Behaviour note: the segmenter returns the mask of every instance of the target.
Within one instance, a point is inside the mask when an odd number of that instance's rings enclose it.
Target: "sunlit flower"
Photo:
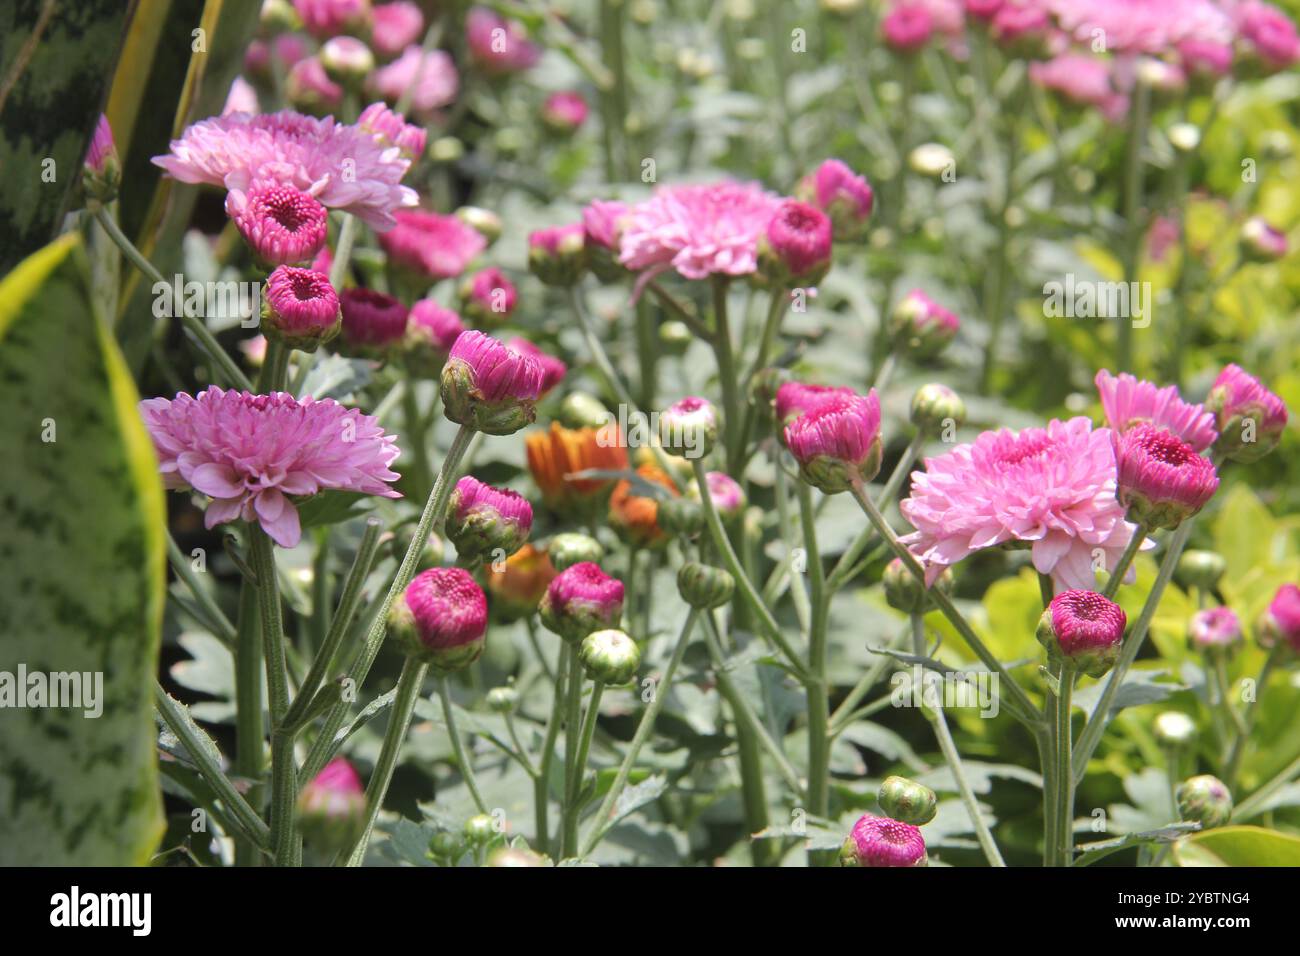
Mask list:
[[[1199,452],[1210,446],[1217,436],[1213,414],[1200,405],[1184,402],[1175,386],[1158,387],[1150,382],[1137,379],[1127,372],[1116,376],[1104,369],[1096,373],[1095,382],[1107,421],[1116,439],[1140,424],[1149,423],[1169,431]]]
[[[528,543],[508,557],[500,569],[495,562],[484,567],[484,576],[487,590],[492,598],[490,606],[494,616],[505,621],[513,620],[533,613],[557,572],[551,561],[547,551]]]
[[[357,125],[369,132],[385,147],[396,146],[406,159],[415,160],[423,154],[425,147],[427,134],[423,127],[407,123],[404,116],[391,110],[384,103],[371,103],[360,115]]]
[[[418,42],[424,30],[424,18],[419,6],[410,0],[398,0],[374,6],[372,12],[371,44],[377,54],[385,58],[394,57],[409,45]]]
[[[368,87],[372,92],[395,104],[410,89],[409,111],[415,115],[426,116],[454,101],[459,91],[459,76],[450,55],[441,50],[424,51],[420,45],[411,45],[406,48],[396,60],[374,71],[368,82]]]
[[[379,241],[392,263],[433,280],[448,278],[461,274],[469,263],[486,248],[487,242],[481,234],[454,215],[443,215],[421,209],[397,211],[394,228],[380,235]]]
[[[226,199],[226,210],[257,259],[268,266],[299,265],[313,259],[325,244],[327,236],[327,213],[323,205],[310,195],[291,186],[273,185],[255,185],[246,193],[240,189],[232,189]]]
[[[1143,423],[1127,431],[1119,440],[1116,450],[1118,473],[1117,496],[1127,508],[1129,517],[1148,529],[1173,528],[1199,511],[1218,488],[1219,481],[1213,463],[1169,431],[1150,423]]]
[[[1086,589],[1068,589],[1055,595],[1041,617],[1036,632],[1036,637],[1046,648],[1052,661],[1067,661],[1082,672],[1096,678],[1106,673],[1118,658],[1127,623],[1126,614],[1119,605],[1098,592]]]
[[[1199,610],[1192,617],[1188,627],[1188,634],[1193,644],[1202,649],[1221,648],[1230,647],[1242,641],[1242,627],[1237,615],[1230,607],[1223,606]]]

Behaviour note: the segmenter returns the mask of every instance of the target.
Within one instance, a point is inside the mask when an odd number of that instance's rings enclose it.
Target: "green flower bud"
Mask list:
[[[430,142],[427,151],[431,160],[438,163],[451,163],[457,161],[464,156],[465,148],[464,143],[459,139],[453,136],[444,136]]]
[[[1178,561],[1175,573],[1179,582],[1185,588],[1199,588],[1205,590],[1212,590],[1226,571],[1226,561],[1222,556],[1212,550],[1186,550]]]
[[[464,206],[456,210],[455,216],[486,239],[489,245],[493,243],[500,237],[503,227],[500,217],[492,211],[477,206]]]
[[[465,824],[464,831],[465,838],[471,843],[476,845],[488,843],[498,833],[496,820],[493,816],[486,814],[476,814],[468,819]]]
[[[689,561],[681,567],[677,575],[678,590],[683,599],[691,606],[698,609],[709,609],[719,607],[730,601],[734,592],[735,583],[731,574],[724,569]]]
[[[659,501],[656,520],[660,528],[670,535],[688,538],[693,538],[701,532],[704,526],[704,516],[701,502],[695,498],[683,496],[669,498]]]
[[[586,392],[576,391],[568,394],[561,403],[557,417],[563,427],[574,429],[585,428],[601,428],[611,420],[611,414],[599,399]]]
[[[679,457],[694,459],[707,456],[716,443],[718,432],[718,417],[713,405],[705,399],[692,396],[679,400],[660,413],[658,431],[661,444],[667,453]]]
[[[966,409],[963,401],[959,395],[947,386],[936,383],[922,385],[915,393],[911,404],[910,417],[913,424],[925,435],[935,435],[942,434],[945,428],[961,426],[966,420]]]
[[[1195,742],[1198,731],[1193,720],[1182,711],[1167,711],[1158,714],[1153,723],[1153,731],[1158,742],[1164,747],[1175,750],[1183,750]]]
[[[563,571],[576,564],[583,562],[599,563],[604,555],[604,550],[599,541],[589,535],[578,533],[560,533],[551,538],[548,547],[548,554],[556,571]]]
[[[1233,800],[1229,789],[1217,778],[1211,775],[1199,775],[1188,779],[1178,786],[1176,794],[1180,818],[1185,821],[1201,823],[1203,829],[1212,829],[1228,823],[1233,811]]]
[[[624,684],[634,676],[640,663],[640,651],[636,643],[624,632],[612,628],[591,633],[582,642],[579,649],[579,659],[588,677],[606,684]]]
[[[670,320],[662,323],[658,330],[658,337],[661,350],[666,354],[673,356],[680,356],[684,354],[694,340],[694,335],[690,328],[683,322],[676,320]]]
[[[517,689],[512,684],[491,689],[486,696],[487,706],[494,712],[503,714],[513,712],[518,705],[519,697]]]
[[[442,860],[453,860],[460,856],[463,846],[463,837],[449,831],[439,831],[432,836],[429,841],[429,852],[435,857]]]
[[[908,164],[913,171],[920,175],[931,178],[940,178],[946,173],[955,168],[955,157],[951,150],[941,144],[935,143],[927,143],[918,146],[911,151],[908,158]]]
[[[887,603],[895,609],[908,614],[924,612],[930,604],[929,591],[924,585],[903,563],[901,559],[895,558],[886,567],[882,575],[882,582]],[[945,568],[932,587],[945,594],[951,593],[953,585],[953,576],[950,568]]]
[[[937,795],[933,790],[906,778],[897,775],[886,778],[878,793],[878,802],[888,817],[916,826],[924,825],[934,818],[937,808]]]

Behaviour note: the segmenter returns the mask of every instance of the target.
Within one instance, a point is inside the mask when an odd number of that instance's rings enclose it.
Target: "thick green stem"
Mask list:
[[[237,775],[249,781],[260,781],[263,772],[265,756],[265,732],[262,696],[263,680],[262,647],[256,588],[246,579],[241,579],[235,650],[235,713],[236,745],[234,768]],[[252,852],[246,844],[236,844],[236,860],[245,865],[260,865],[263,858],[261,852]],[[261,785],[253,785],[249,792],[249,801],[260,806]]]
[[[740,454],[743,450],[738,445],[742,429],[742,419],[740,409],[739,386],[728,317],[727,298],[729,284],[726,278],[715,276],[712,282],[715,323],[713,344],[722,394],[723,412],[726,438],[725,447],[728,473],[737,474]]]
[[[1055,838],[1059,847],[1058,858],[1062,866],[1072,866],[1073,856],[1074,781],[1072,762],[1072,692],[1076,673],[1069,661],[1064,661],[1059,673],[1056,699],[1056,765],[1059,777],[1056,792],[1056,809],[1055,818],[1058,829]]]
[[[1245,752],[1245,747],[1257,717],[1259,703],[1273,670],[1280,659],[1281,646],[1271,649],[1262,667],[1256,682],[1254,699],[1248,704],[1242,717],[1242,725],[1237,731],[1223,770],[1223,782],[1230,790],[1235,784]],[[1224,707],[1230,707],[1230,703],[1225,698]]]
[[[238,638],[236,626],[232,624],[210,593],[200,582],[190,560],[180,550],[170,532],[167,536],[167,548],[169,561],[176,575],[184,582],[207,619],[205,622],[212,628],[215,635],[224,643],[232,647],[236,646]]]
[[[450,697],[447,676],[438,674],[437,686],[447,731],[460,772],[479,812],[486,815],[489,811],[476,782],[472,764],[456,726],[453,707]]]
[[[1239,804],[1233,814],[1233,822],[1241,823],[1265,811],[1269,799],[1279,790],[1300,774],[1300,756],[1297,756],[1291,763]]]
[[[806,682],[808,749],[808,808],[811,813],[821,818],[827,818],[829,809],[829,764],[831,739],[829,733],[829,705],[826,669],[829,598],[825,588],[824,570],[816,536],[811,487],[801,480],[798,490],[810,588],[812,617],[809,638],[808,678]],[[794,587],[801,587],[800,582],[794,582]]]
[[[362,836],[346,859],[346,865],[351,867],[359,866],[363,862],[374,825],[391,781],[397,762],[429,665],[408,657],[399,676],[392,712],[377,761],[366,790],[366,816]]]
[[[698,609],[692,608],[683,624],[670,659],[659,682],[654,688],[654,696],[643,714],[611,786],[595,816],[593,824],[581,848],[580,857],[588,857],[613,823],[612,818],[620,796],[627,783],[640,751],[653,730],[654,724],[665,700],[674,675],[683,658],[699,613]]]
[[[584,683],[583,667],[576,652],[572,652],[569,657],[566,694],[564,789],[561,835],[561,859],[568,858],[576,851],[576,833],[577,816],[575,807],[578,785],[575,781],[577,774],[577,757],[581,735],[581,701]]]
[[[1118,563],[1109,577],[1102,593],[1106,598],[1113,598],[1129,569],[1146,537],[1146,530],[1140,526],[1135,530]]]
[[[546,729],[538,773],[534,781],[534,793],[536,833],[535,840],[538,850],[545,853],[551,853],[549,838],[549,803],[551,768],[554,764],[555,745],[563,718],[563,710],[566,697],[565,683],[569,666],[569,657],[574,652],[566,642],[562,647],[558,663],[552,708]]]

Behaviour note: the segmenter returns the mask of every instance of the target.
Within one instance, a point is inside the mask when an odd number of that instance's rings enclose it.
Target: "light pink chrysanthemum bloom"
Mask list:
[[[236,76],[233,81],[221,113],[222,117],[237,112],[256,114],[260,112],[260,105],[257,93],[254,87],[242,76]]]
[[[1235,364],[1229,364],[1218,375],[1207,397],[1206,406],[1216,417],[1219,434],[1215,450],[1230,459],[1247,463],[1255,461],[1267,454],[1279,443],[1288,421],[1288,409],[1282,399],[1268,389],[1258,380]]]
[[[540,48],[527,39],[527,33],[519,23],[505,20],[488,8],[476,6],[470,9],[466,17],[466,40],[471,56],[483,71],[492,74],[506,74],[530,68],[539,61],[541,53]]]
[[[405,50],[399,58],[375,71],[368,81],[369,89],[375,94],[391,102],[397,102],[408,89],[412,89],[409,108],[412,114],[426,116],[454,101],[459,87],[459,77],[452,59],[445,51],[433,50],[425,53],[419,45],[412,45]]]
[[[1058,55],[1047,61],[1029,63],[1030,80],[1045,89],[1057,92],[1075,103],[1095,106],[1112,122],[1127,114],[1128,98],[1117,91],[1112,83],[1111,67],[1107,61],[1088,54],[1070,52]]]
[[[285,392],[257,395],[212,386],[194,397],[182,392],[171,400],[160,398],[141,401],[140,410],[155,447],[167,488],[192,488],[213,498],[204,515],[207,528],[239,519],[257,522],[281,547],[295,547],[302,534],[295,500],[331,489],[396,498],[401,495],[388,485],[400,477],[388,468],[400,451],[375,419],[331,400],[297,399]]]
[[[1031,544],[1033,565],[1039,572],[1051,575],[1059,588],[1095,588],[1094,551],[1103,551],[1105,567],[1115,567],[1137,526],[1124,521],[1124,507],[1116,500],[1117,470],[1110,429],[1093,429],[1090,420],[1078,416],[1065,422],[1052,420],[1045,429],[1030,427],[1017,433],[1007,429],[982,433],[973,443],[959,445],[947,453],[925,461],[926,470],[913,472],[910,497],[901,503],[900,511],[917,530],[902,539],[926,569],[927,582],[932,584],[943,570],[977,551],[1011,542]]]
[[[418,5],[410,0],[398,0],[394,2],[375,5],[372,12],[373,18],[371,37],[371,44],[376,54],[387,59],[395,56],[411,44],[419,42],[424,30],[424,16]]]
[[[327,237],[327,213],[323,205],[310,195],[294,187],[270,184],[253,186],[247,193],[240,189],[234,189],[227,195],[226,210],[242,236],[258,259],[271,266],[287,264],[297,265],[313,259],[324,245]]]
[[[1267,68],[1280,70],[1290,66],[1300,59],[1300,39],[1297,35],[1296,27],[1286,14],[1276,7],[1256,0],[1247,0],[1237,11],[1239,36],[1249,42]]]
[[[753,183],[726,182],[659,187],[650,199],[631,208],[623,223],[619,257],[622,264],[633,270],[657,273],[674,267],[686,279],[703,279],[715,275],[748,275],[757,268],[757,243],[782,200]]]
[[[1237,614],[1230,607],[1222,606],[1200,610],[1193,614],[1188,626],[1188,634],[1193,644],[1202,649],[1223,648],[1230,647],[1242,641],[1242,628]]]
[[[585,232],[585,238],[587,246],[597,246],[605,249],[616,250],[618,246],[623,224],[630,210],[626,203],[614,200],[594,200],[583,209],[582,221]]]
[[[392,263],[436,280],[457,276],[487,247],[487,240],[476,230],[454,215],[443,215],[423,210],[403,210],[395,213],[395,227],[379,236],[379,241]]]
[[[422,155],[426,146],[427,132],[423,127],[406,123],[404,116],[389,109],[384,103],[376,102],[367,107],[358,118],[357,125],[371,134],[385,147],[396,146],[404,157],[413,161]]]
[[[371,22],[370,0],[293,0],[293,5],[306,31],[319,39],[325,39],[342,33],[364,33]]]
[[[1190,38],[1220,42],[1231,42],[1232,22],[1226,9],[1229,5],[1207,0],[1144,0],[1138,4],[1130,0],[1039,0],[1053,16],[1059,27],[1082,45],[1090,44],[1100,30],[1105,37],[1107,50],[1112,52],[1157,54],[1169,52],[1179,41]]]
[[[400,183],[410,164],[396,147],[383,147],[370,133],[357,126],[340,124],[331,118],[318,119],[287,111],[255,116],[239,113],[202,121],[187,128],[180,139],[171,142],[170,153],[152,158],[154,163],[182,182],[208,184],[233,189],[246,189],[254,182],[293,186],[314,196],[323,206],[349,211],[375,230],[385,231],[395,226],[394,211],[417,202],[416,192]]]
[[[1184,402],[1175,386],[1160,387],[1125,372],[1115,376],[1104,368],[1096,374],[1095,381],[1106,418],[1116,440],[1129,430],[1142,423],[1150,423],[1165,429],[1189,444],[1198,452],[1208,448],[1217,438],[1214,415],[1201,405]]]

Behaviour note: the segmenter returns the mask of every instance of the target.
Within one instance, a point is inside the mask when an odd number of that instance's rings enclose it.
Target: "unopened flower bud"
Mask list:
[[[1037,626],[1036,637],[1047,650],[1050,660],[1058,662],[1068,661],[1072,667],[1095,678],[1103,676],[1113,665],[1118,658],[1127,622],[1125,612],[1116,604],[1098,592],[1072,588],[1057,594],[1043,613]]]
[[[1172,750],[1184,750],[1194,743],[1197,733],[1195,722],[1187,715],[1180,711],[1167,711],[1158,714],[1153,723],[1154,736],[1161,745]]]
[[[693,562],[688,562],[679,569],[677,576],[677,584],[680,595],[691,607],[704,610],[723,606],[731,600],[735,586],[734,577],[724,569]]]
[[[677,401],[660,413],[658,420],[658,432],[661,445],[667,453],[681,458],[695,459],[707,456],[715,445],[718,433],[718,416],[713,404],[703,398],[691,396]]]
[[[937,795],[932,789],[901,776],[894,775],[885,779],[878,793],[878,802],[888,816],[904,823],[919,826],[926,824],[934,818],[937,810]]]
[[[797,185],[796,194],[798,199],[814,204],[830,217],[834,241],[853,241],[861,238],[866,230],[873,206],[873,191],[868,182],[839,160],[829,158]]]
[[[597,397],[587,392],[574,391],[565,396],[559,407],[557,417],[561,425],[570,429],[592,428],[597,429],[602,428],[611,421],[611,413]]]
[[[438,567],[427,570],[415,576],[402,597],[395,600],[389,613],[389,628],[409,656],[430,664],[442,674],[462,669],[477,660],[483,650],[487,619],[487,605],[485,595],[467,571],[461,568]]]
[[[681,356],[686,352],[694,340],[694,334],[686,324],[678,320],[671,320],[661,323],[658,329],[658,338],[661,349],[665,354],[673,356]]]
[[[495,818],[488,814],[476,814],[467,820],[464,827],[464,836],[471,844],[478,845],[484,844],[492,840],[498,832]]]
[[[453,345],[442,373],[440,391],[446,416],[452,421],[492,435],[510,435],[535,419],[535,405],[541,390],[543,374],[540,364],[531,356],[516,352],[497,340],[475,329],[461,333]]]
[[[486,702],[490,711],[503,714],[513,712],[518,705],[519,697],[519,692],[512,684],[493,688],[486,694]]]
[[[831,220],[815,206],[795,200],[786,200],[778,208],[758,242],[758,277],[764,285],[775,288],[805,288],[817,285],[825,276],[831,265],[832,231]]]
[[[578,656],[587,676],[594,681],[616,685],[626,683],[634,676],[640,663],[641,654],[637,644],[625,632],[614,629],[602,629],[589,634],[581,641]]]
[[[1191,549],[1184,552],[1178,562],[1175,573],[1178,580],[1185,588],[1197,588],[1208,591],[1214,589],[1226,570],[1226,562],[1220,554],[1206,550]]]
[[[1224,368],[1216,379],[1205,402],[1205,407],[1215,413],[1219,435],[1214,447],[1215,451],[1234,461],[1251,463],[1265,456],[1277,446],[1288,420],[1288,411],[1284,402],[1255,378],[1233,363]]]
[[[585,230],[581,223],[538,230],[528,235],[528,263],[530,271],[542,282],[547,285],[566,288],[574,285],[581,279],[586,269]]]
[[[550,539],[548,551],[552,564],[560,572],[582,562],[597,563],[604,557],[604,548],[597,539],[584,533],[560,533]]]
[[[920,386],[913,397],[910,410],[910,419],[922,434],[931,435],[939,434],[949,427],[957,427],[963,424],[966,418],[966,409],[963,401],[957,393],[947,386],[937,383],[932,383]]]
[[[858,820],[840,850],[838,860],[841,867],[914,867],[927,865],[926,847],[921,832],[916,826],[894,819],[866,814]]]
[[[661,529],[670,535],[678,537],[693,538],[703,529],[705,521],[701,503],[697,498],[681,496],[667,498],[659,502],[657,521]]]
[[[455,216],[486,239],[489,244],[495,242],[501,235],[503,228],[502,221],[496,213],[480,207],[470,206],[464,206],[456,210]]]
[[[330,79],[349,89],[357,89],[375,67],[374,55],[365,43],[353,37],[347,36],[336,36],[323,43],[319,53],[320,61]]]
[[[1251,217],[1241,227],[1240,244],[1243,256],[1253,262],[1273,262],[1286,256],[1288,249],[1287,234],[1272,226],[1261,217]]]
[[[569,643],[577,643],[594,631],[616,627],[621,622],[624,597],[624,584],[604,573],[594,562],[581,562],[568,568],[553,579],[539,605],[539,617],[545,627]]]
[[[513,283],[497,267],[488,267],[463,280],[459,290],[459,298],[462,315],[484,328],[495,328],[507,323],[517,303],[517,291]]]
[[[1180,819],[1190,822],[1199,822],[1203,829],[1212,829],[1228,823],[1231,817],[1234,805],[1231,793],[1226,785],[1216,777],[1207,774],[1191,777],[1178,786],[1176,794]]]
[[[923,613],[929,605],[929,595],[932,588],[946,595],[951,592],[953,585],[953,576],[950,568],[945,567],[932,586],[928,589],[903,563],[901,559],[895,558],[886,567],[882,575],[882,582],[887,603],[892,607],[904,613],[913,614]]]
[[[120,186],[122,171],[111,128],[106,117],[101,113],[83,164],[82,182],[83,190],[87,199],[100,204],[111,202],[117,195]]]
[[[745,510],[747,501],[744,491],[736,480],[722,472],[711,471],[706,473],[706,481],[710,498],[722,521],[729,523],[741,517]],[[693,483],[688,486],[688,495],[699,500],[700,491],[697,484]]]
[[[341,326],[340,302],[327,277],[315,271],[282,265],[273,271],[265,284],[262,299],[261,327],[268,338],[277,338],[288,347],[305,351],[314,351],[321,342],[328,342],[337,334]]]
[[[1129,519],[1138,523],[1149,531],[1161,528],[1173,529],[1200,510],[1218,488],[1219,480],[1213,462],[1195,451],[1193,447],[1162,427],[1147,422],[1127,430],[1120,438],[1116,452],[1118,480],[1117,497],[1128,509]]]
[[[1236,613],[1229,607],[1215,607],[1200,610],[1194,613],[1188,626],[1188,635],[1194,646],[1203,651],[1224,651],[1229,650],[1242,641],[1242,628]]]
[[[297,803],[298,820],[305,839],[327,852],[350,848],[359,838],[364,827],[366,807],[364,789],[356,772],[344,757],[334,757],[315,778],[302,787]]]
[[[1283,642],[1300,655],[1300,588],[1290,582],[1279,587],[1268,607],[1257,620],[1255,629],[1257,644],[1266,649],[1271,649]]]
[[[915,357],[931,357],[941,351],[955,336],[960,326],[960,322],[954,313],[940,306],[920,290],[912,290],[897,303],[890,316],[888,329],[896,347]]]
[[[517,551],[527,539],[532,525],[532,508],[528,501],[513,491],[495,488],[469,476],[462,477],[450,496],[445,528],[448,537],[456,547],[460,559],[468,565],[499,557],[503,559]]]
[[[880,404],[873,388],[865,398],[857,395],[828,397],[788,424],[784,430],[785,443],[800,465],[802,479],[827,494],[836,494],[847,490],[856,482],[868,482],[879,472],[882,454]],[[784,388],[778,395],[778,415],[780,411],[780,398]]]

